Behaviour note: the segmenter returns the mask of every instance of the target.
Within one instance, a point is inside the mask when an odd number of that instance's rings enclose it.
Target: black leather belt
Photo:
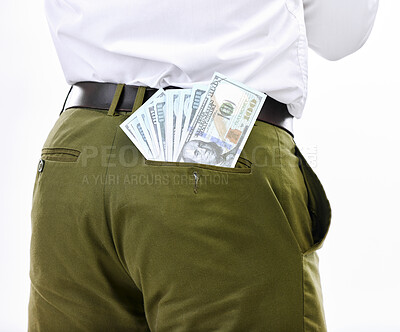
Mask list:
[[[83,108],[108,110],[113,99],[117,84],[111,83],[89,82],[78,82],[72,86],[64,104],[63,111],[69,108]],[[293,136],[293,116],[288,112],[287,105],[280,102],[268,96],[263,106],[257,119],[277,126],[283,128]],[[115,111],[130,112],[132,109],[138,89],[138,86],[125,85]],[[143,103],[150,98],[158,89],[146,87]],[[165,89],[178,88],[173,86],[164,88]]]

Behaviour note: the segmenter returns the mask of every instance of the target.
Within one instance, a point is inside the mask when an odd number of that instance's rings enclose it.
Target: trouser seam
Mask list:
[[[106,204],[106,181],[104,181],[103,190],[103,204],[104,214],[106,221],[106,226],[108,230],[114,251],[118,259],[118,260],[122,267],[125,272],[132,281],[137,288],[138,288],[132,277],[127,269],[123,263],[116,247],[112,231],[110,222],[109,213],[107,213]],[[111,154],[109,154],[106,166],[105,178],[107,178],[108,171],[110,162]],[[117,133],[119,127],[117,127],[114,134],[113,140],[111,146],[114,147]]]
[[[297,238],[295,237],[293,231],[292,233],[293,237],[298,247],[301,259],[301,269],[302,267],[301,274],[301,278],[302,300],[302,331],[305,332],[305,306],[304,285],[304,256],[303,251],[298,243]],[[283,191],[285,190],[282,173],[282,166],[283,168],[281,157],[281,143],[279,134],[278,130],[274,125],[274,129],[277,137],[279,156],[279,176],[281,185],[279,190],[282,198],[283,200]],[[289,224],[288,227],[291,227],[286,215],[286,218]],[[283,211],[283,206],[282,209]]]
[[[288,224],[287,226],[290,230],[291,234],[299,252],[302,256],[303,250],[300,245],[298,240],[292,228],[291,221],[290,221],[286,212],[284,209],[284,204],[283,204],[287,193],[286,184],[287,184],[284,180],[283,174],[283,170],[282,170],[284,166],[282,163],[281,149],[282,149],[281,145],[280,134],[278,129],[275,125],[274,128],[276,135],[278,144],[279,160],[279,179],[280,184],[279,189],[278,187],[279,192],[277,192],[277,199],[279,203],[281,206],[282,211],[285,216],[286,220]]]

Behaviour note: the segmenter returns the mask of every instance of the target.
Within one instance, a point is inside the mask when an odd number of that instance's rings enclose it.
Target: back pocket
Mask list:
[[[43,160],[47,160],[63,162],[76,162],[80,154],[80,151],[74,149],[66,148],[57,148],[53,147],[55,148],[43,148],[41,153],[41,157]]]

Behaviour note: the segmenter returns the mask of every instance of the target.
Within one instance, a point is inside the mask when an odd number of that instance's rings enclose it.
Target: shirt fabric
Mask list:
[[[265,93],[275,99],[288,105],[288,111],[299,119],[303,111],[307,95],[307,78],[308,46],[329,60],[337,60],[358,50],[365,42],[369,36],[374,22],[379,0],[246,0],[204,0],[200,1],[178,0],[151,2],[140,0],[44,0],[50,30],[67,81],[70,85],[80,81],[91,81],[121,83],[158,88],[169,86],[189,88],[195,83],[208,83],[215,71]]]

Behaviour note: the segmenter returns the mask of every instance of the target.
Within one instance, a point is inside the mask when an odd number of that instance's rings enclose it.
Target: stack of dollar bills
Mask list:
[[[120,125],[122,129],[146,159],[160,161],[197,163],[227,167],[234,167],[266,98],[265,94],[252,89],[241,83],[231,80],[219,73],[215,73],[209,85],[195,85],[190,89],[160,89],[138,109]]]

